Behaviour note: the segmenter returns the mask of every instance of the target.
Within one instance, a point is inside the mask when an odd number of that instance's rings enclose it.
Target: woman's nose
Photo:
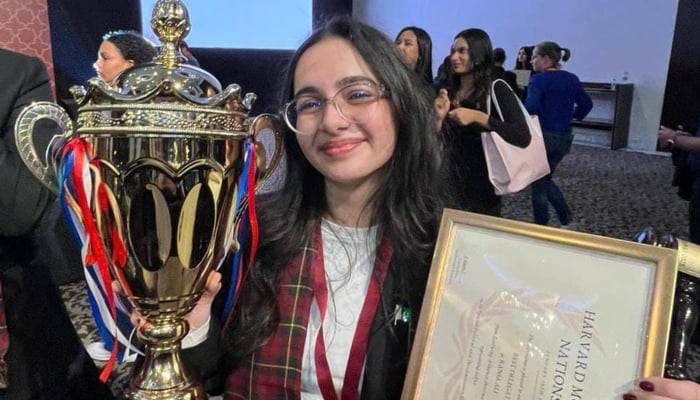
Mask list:
[[[333,130],[331,128],[346,127],[350,124],[340,112],[334,101],[327,101],[324,105],[324,109],[323,111],[321,125],[324,126],[326,131]]]

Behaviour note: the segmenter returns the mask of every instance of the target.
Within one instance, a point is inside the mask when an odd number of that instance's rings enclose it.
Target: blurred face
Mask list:
[[[404,62],[411,70],[415,70],[418,61],[420,57],[420,54],[418,46],[418,38],[412,30],[405,30],[400,34],[395,43],[397,48],[401,54]]]
[[[525,50],[521,48],[518,53],[518,59],[517,57],[518,62],[522,63],[527,62],[527,54]]]
[[[116,78],[125,70],[134,65],[134,60],[126,60],[119,49],[112,43],[106,40],[100,46],[98,52],[98,57],[93,66],[95,69],[99,78],[112,87],[116,84]]]
[[[324,176],[327,187],[332,186],[352,189],[360,185],[375,185],[379,170],[390,160],[396,144],[397,130],[390,101],[383,96],[374,97],[374,101],[368,102],[367,106],[373,106],[356,122],[350,122],[339,113],[333,101],[341,101],[336,95],[342,96],[342,100],[351,103],[361,102],[366,96],[372,96],[363,88],[369,85],[378,85],[378,81],[364,60],[349,42],[338,38],[328,38],[322,40],[305,51],[300,58],[294,73],[294,91],[296,99],[313,96],[322,101],[310,104],[315,107],[319,104],[323,112],[321,120],[316,131],[296,135],[302,151],[310,164]]]
[[[531,62],[532,64],[533,70],[538,72],[546,70],[554,65],[552,61],[549,57],[539,55],[539,48],[536,47],[533,51]]]
[[[457,75],[463,75],[471,73],[473,68],[473,63],[470,58],[469,53],[469,46],[466,40],[460,37],[454,41],[451,51],[450,61],[453,73]]]

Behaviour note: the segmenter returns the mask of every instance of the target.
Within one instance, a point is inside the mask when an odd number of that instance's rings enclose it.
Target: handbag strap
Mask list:
[[[490,100],[487,104],[488,115],[490,115],[490,105],[492,101],[496,109],[497,114],[499,118],[503,121],[503,117],[499,103],[498,98],[495,93],[495,86],[498,82],[502,82],[509,89],[511,93],[515,98],[522,112],[526,117],[530,117],[530,113],[529,113],[520,99],[514,92],[512,88],[508,84],[505,80],[499,78],[494,80],[491,85],[491,91],[489,97]]]

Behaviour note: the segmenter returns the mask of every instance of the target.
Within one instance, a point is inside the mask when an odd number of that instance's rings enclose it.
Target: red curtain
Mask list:
[[[53,67],[49,21],[47,7],[47,0],[0,0],[0,47],[41,58],[46,65],[53,84]]]

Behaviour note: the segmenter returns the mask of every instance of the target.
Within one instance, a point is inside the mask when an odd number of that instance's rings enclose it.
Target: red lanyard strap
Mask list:
[[[387,240],[382,238],[377,250],[372,274],[367,294],[361,310],[356,330],[352,342],[341,393],[341,400],[356,400],[359,388],[359,384],[364,365],[370,332],[381,295],[381,288],[387,273],[389,264],[393,251]],[[323,324],[327,310],[328,298],[328,290],[325,273],[321,233],[319,227],[315,241],[317,252],[311,268],[312,272],[314,292],[320,312],[321,320],[320,326],[314,349],[314,354],[318,383],[324,399],[329,400],[338,400],[326,354],[326,350],[323,332]]]

